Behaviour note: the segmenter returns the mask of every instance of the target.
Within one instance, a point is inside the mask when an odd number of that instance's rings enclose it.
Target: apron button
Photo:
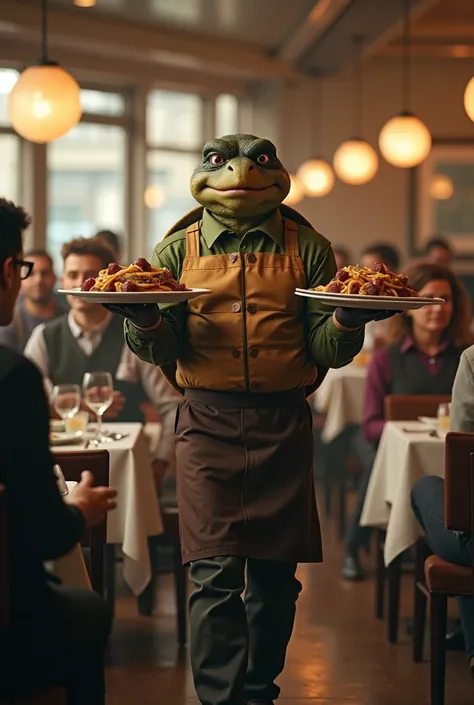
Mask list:
[[[238,349],[234,349],[233,351],[232,349],[232,354],[233,358],[237,359],[239,358],[241,354],[239,350]]]
[[[232,304],[232,311],[235,313],[239,313],[241,310],[241,304],[237,302]]]
[[[259,352],[260,351],[256,348],[251,348],[249,351],[249,353],[250,357],[255,358],[258,356]]]
[[[250,253],[247,258],[248,262],[251,263],[255,263],[257,259],[255,254],[254,253]]]
[[[237,254],[233,253],[229,254],[229,260],[231,263],[235,263],[237,259]]]
[[[247,307],[247,312],[250,314],[255,314],[257,310],[257,306],[254,304],[248,304]]]

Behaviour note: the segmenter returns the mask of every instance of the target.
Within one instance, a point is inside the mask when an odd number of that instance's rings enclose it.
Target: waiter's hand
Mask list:
[[[384,311],[373,309],[363,309],[343,308],[339,307],[335,309],[333,316],[336,326],[339,324],[338,327],[349,330],[354,330],[360,328],[373,321],[380,321],[391,317],[400,312],[396,311]]]
[[[157,304],[103,304],[104,307],[111,312],[122,316],[130,321],[136,328],[145,329],[154,328],[159,322],[161,317],[159,308]]]

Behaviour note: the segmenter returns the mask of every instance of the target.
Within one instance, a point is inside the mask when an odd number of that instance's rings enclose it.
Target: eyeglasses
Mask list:
[[[34,262],[21,260],[22,259],[15,258],[14,261],[15,264],[20,267],[20,276],[21,280],[27,279],[31,274],[33,270],[34,266]]]

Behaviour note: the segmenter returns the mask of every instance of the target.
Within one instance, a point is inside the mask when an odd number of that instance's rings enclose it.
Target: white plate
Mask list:
[[[438,305],[444,303],[444,299],[416,297],[396,297],[340,294],[307,290],[297,288],[295,291],[296,295],[309,298],[317,299],[327,306],[337,307],[382,310],[390,310],[401,311],[413,309],[418,309],[428,305]]]
[[[84,434],[79,432],[73,433],[67,433],[63,432],[61,433],[53,432],[50,436],[50,446],[57,446],[68,445],[80,442],[82,439]]]
[[[64,432],[65,426],[65,422],[62,420],[54,419],[50,419],[50,431],[55,433]]]
[[[433,417],[418,416],[418,420],[424,424],[436,430],[438,425],[437,418]]]
[[[180,303],[210,292],[210,289],[196,289],[185,291],[150,291],[128,292],[109,292],[83,291],[79,289],[75,289],[69,290],[59,289],[58,293],[69,295],[85,299],[92,303],[113,304],[155,303],[159,304]]]

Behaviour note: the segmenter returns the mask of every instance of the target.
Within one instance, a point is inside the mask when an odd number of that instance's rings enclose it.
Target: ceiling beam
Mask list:
[[[224,39],[199,36],[175,29],[128,21],[114,17],[106,17],[94,14],[76,13],[53,9],[48,12],[48,25],[51,36],[56,35],[65,39],[69,37],[84,43],[84,49],[96,43],[114,50],[119,57],[126,50],[140,51],[145,61],[153,52],[163,52],[177,58],[177,62],[195,62],[198,67],[204,70],[208,66],[225,73],[237,66],[242,73],[254,78],[295,78],[297,74],[294,68],[286,61],[268,56],[265,52],[249,45]],[[16,28],[21,32],[24,28],[40,30],[40,7],[38,2],[28,2],[24,0],[0,0],[0,20]]]
[[[327,30],[330,26],[349,4],[353,0],[316,0],[314,7],[308,14],[301,24],[296,28],[278,50],[276,56],[284,61],[296,62],[304,53],[317,39],[321,34]]]
[[[451,37],[453,40],[474,37],[474,24],[468,21],[464,22],[445,20],[441,21],[432,21],[425,23],[422,22],[413,28],[413,39],[419,38],[434,39]]]
[[[174,88],[179,85],[180,89],[210,94],[225,93],[229,92],[242,96],[247,95],[248,84],[244,81],[240,81],[230,76],[226,77],[192,70],[166,66],[124,57],[120,58],[107,56],[100,57],[75,50],[74,48],[54,47],[54,58],[84,82],[99,82],[104,85],[104,75],[107,83],[123,87],[141,85]],[[0,60],[12,65],[23,66],[33,63],[38,59],[36,47],[27,41],[22,41],[10,36],[0,34]]]

